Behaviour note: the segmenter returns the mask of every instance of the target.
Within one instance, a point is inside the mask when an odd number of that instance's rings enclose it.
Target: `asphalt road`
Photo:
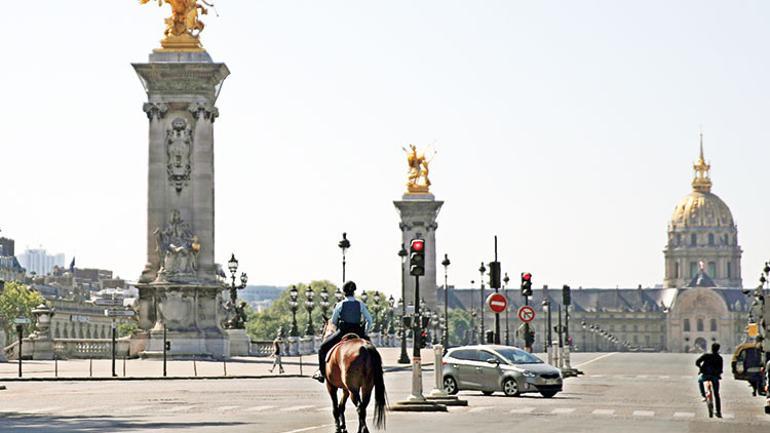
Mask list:
[[[389,412],[387,430],[400,433],[417,432],[488,432],[511,431],[562,432],[755,432],[770,429],[770,416],[763,415],[763,399],[752,397],[745,382],[737,382],[727,375],[722,386],[724,420],[708,419],[705,404],[700,401],[695,380],[694,354],[575,354],[575,362],[587,375],[567,380],[564,392],[551,399],[538,396],[511,398],[496,394],[489,397],[476,393],[461,393],[461,397],[469,401],[469,407],[450,408],[449,413],[413,413]],[[0,431],[6,432],[230,432],[298,433],[334,432],[328,398],[322,386],[308,378],[271,378],[248,380],[202,380],[107,382],[7,382],[7,390],[0,391]],[[410,371],[387,373],[386,382],[391,403],[409,395]],[[348,405],[349,430],[355,431],[357,425],[354,409]],[[431,389],[432,371],[427,371],[424,378],[426,391]]]

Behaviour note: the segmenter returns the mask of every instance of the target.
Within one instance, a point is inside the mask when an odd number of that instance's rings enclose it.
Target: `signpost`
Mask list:
[[[23,331],[24,325],[27,325],[31,323],[31,319],[21,316],[13,320],[16,326],[18,337],[18,346],[19,350],[18,363],[18,377],[21,378],[22,376],[23,341]]]
[[[535,317],[535,312],[533,308],[529,306],[523,306],[519,308],[517,315],[520,320],[525,323],[531,322]]]
[[[105,309],[104,312],[105,316],[111,318],[111,338],[112,348],[111,353],[112,357],[111,364],[113,377],[117,377],[116,370],[116,339],[117,335],[116,324],[116,318],[123,317],[132,317],[136,314],[133,310],[123,309]],[[113,305],[122,305],[122,300],[120,300],[120,304],[114,304],[118,301],[114,299],[100,299],[96,301],[108,301],[113,302]]]
[[[116,299],[108,298],[102,298],[94,300],[94,304],[98,306],[123,306],[123,299],[121,298]]]
[[[508,302],[505,296],[499,293],[493,293],[486,298],[486,303],[490,309],[493,313],[498,314],[504,312],[508,306]]]

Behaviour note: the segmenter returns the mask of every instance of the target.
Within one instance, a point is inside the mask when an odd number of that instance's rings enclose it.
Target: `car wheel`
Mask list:
[[[506,378],[503,383],[502,387],[504,392],[506,396],[519,396],[519,391],[518,384],[514,378]]]
[[[541,395],[545,398],[551,398],[556,395],[558,391],[540,391]]]
[[[454,395],[458,393],[459,390],[457,384],[456,380],[452,377],[450,376],[446,376],[443,381],[443,385],[444,389],[445,392],[450,395]]]
[[[482,391],[482,394],[486,396],[490,396],[495,392],[493,391]]]

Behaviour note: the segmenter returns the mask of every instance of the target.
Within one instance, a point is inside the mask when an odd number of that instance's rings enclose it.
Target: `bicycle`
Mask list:
[[[711,380],[706,380],[705,395],[706,393],[706,403],[708,410],[709,418],[713,418],[714,414],[714,406],[713,389],[713,385]]]

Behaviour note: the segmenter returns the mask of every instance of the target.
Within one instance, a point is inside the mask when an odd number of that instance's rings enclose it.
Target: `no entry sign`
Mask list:
[[[533,308],[529,306],[522,306],[518,311],[518,316],[520,320],[526,323],[528,323],[532,321],[535,317],[535,312]]]
[[[504,312],[506,310],[508,303],[506,297],[501,294],[497,293],[492,293],[494,294],[489,295],[486,302],[492,312],[496,313],[496,314]]]

